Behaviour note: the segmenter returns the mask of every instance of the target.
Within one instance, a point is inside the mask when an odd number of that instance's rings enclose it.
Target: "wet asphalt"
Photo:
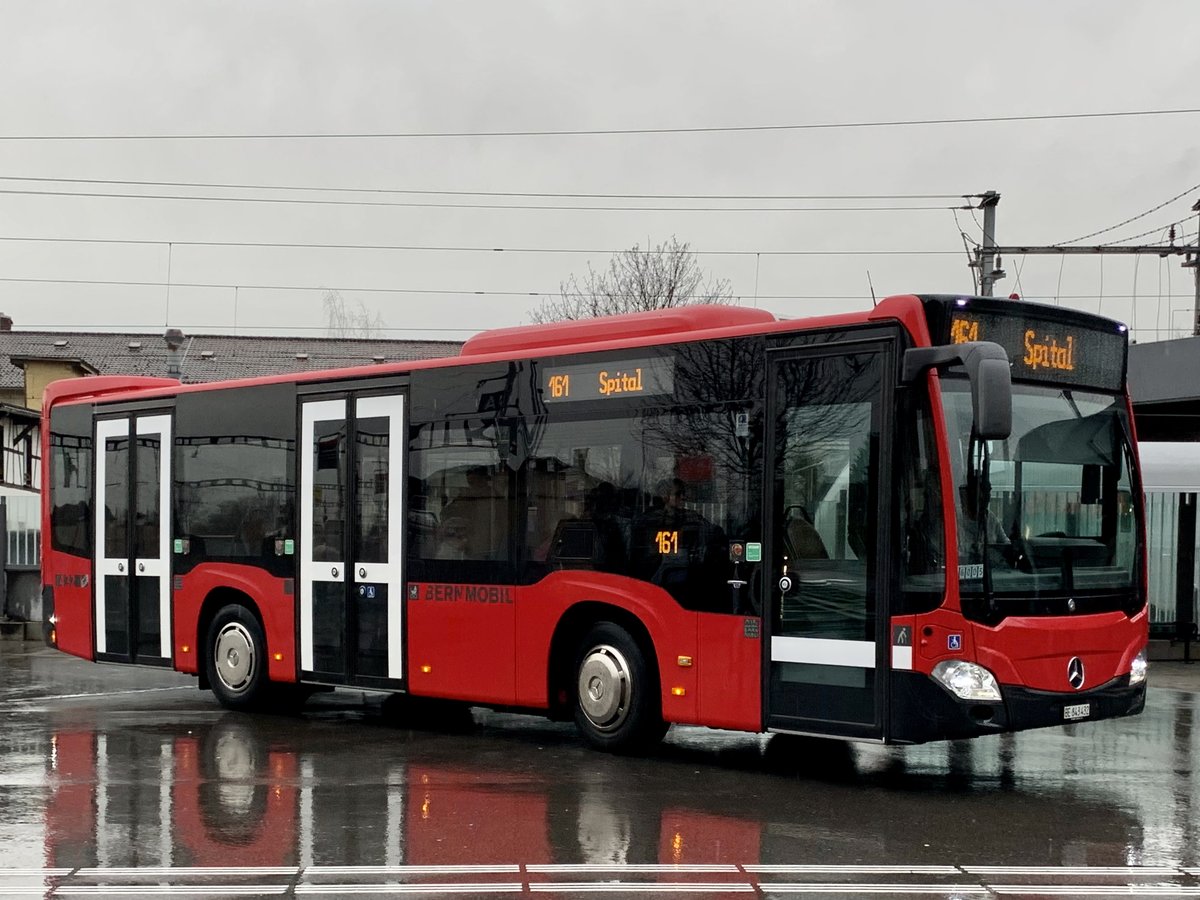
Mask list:
[[[376,697],[348,691],[319,695],[300,711],[252,715],[226,712],[189,677],[166,671],[91,664],[29,644],[0,642],[0,895],[58,896],[163,893],[200,896],[403,894],[497,896],[511,893],[715,896],[756,892],[759,896],[830,895],[997,896],[1118,891],[1200,896],[1196,707],[1200,667],[1166,662],[1153,666],[1147,709],[1141,716],[946,744],[896,748],[675,728],[655,755],[639,758],[609,756],[587,748],[569,725],[481,710],[399,712]]]

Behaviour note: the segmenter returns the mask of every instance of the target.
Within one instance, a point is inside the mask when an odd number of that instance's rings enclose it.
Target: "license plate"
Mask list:
[[[1082,703],[1084,704],[1068,705],[1063,708],[1063,719],[1069,721],[1087,718],[1090,714],[1090,703]]]

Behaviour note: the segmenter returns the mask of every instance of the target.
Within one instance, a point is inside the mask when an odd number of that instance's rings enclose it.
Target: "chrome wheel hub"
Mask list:
[[[226,689],[232,692],[239,692],[245,690],[255,675],[256,664],[253,641],[247,629],[241,623],[233,622],[224,626],[218,634],[214,650],[216,674]]]
[[[602,731],[610,731],[619,727],[628,717],[632,688],[628,663],[619,651],[609,645],[600,645],[590,650],[580,666],[578,684],[578,697],[581,710],[593,726]]]

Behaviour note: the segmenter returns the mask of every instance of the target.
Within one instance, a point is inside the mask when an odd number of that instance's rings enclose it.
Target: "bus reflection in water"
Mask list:
[[[363,754],[331,747],[295,749],[270,722],[232,714],[209,724],[154,730],[75,726],[54,733],[53,787],[47,802],[45,864],[49,868],[198,867],[221,869],[336,865],[379,866],[515,865],[520,863],[712,865],[809,860],[860,862],[864,849],[879,859],[911,860],[929,852],[924,830],[896,827],[896,822],[955,821],[955,847],[987,847],[999,858],[1016,842],[1029,865],[1116,864],[1141,847],[1142,825],[1115,799],[1096,791],[1081,796],[1074,785],[1028,791],[998,787],[990,759],[973,775],[970,745],[954,744],[948,771],[894,774],[885,759],[856,762],[853,752],[776,735],[764,750],[744,746],[720,757],[720,791],[679,796],[606,782],[607,774],[581,772],[569,761],[560,770],[530,775],[528,760],[505,753],[485,764],[447,761],[448,751],[472,759],[488,755],[495,736],[456,737],[457,752],[437,737],[388,749],[387,733],[361,724],[338,724],[355,730],[376,766],[348,781],[345,769]],[[885,791],[893,816],[847,816],[847,807],[873,791]],[[685,749],[662,760],[683,777],[693,778],[698,757]],[[995,821],[1021,822],[1010,837],[996,832]],[[796,818],[795,789],[808,797],[802,817]],[[827,775],[815,778],[801,757],[814,761]]]
[[[213,725],[171,735],[80,730],[56,733],[56,789],[47,806],[47,866],[64,868],[142,866],[251,867],[348,864],[407,865],[511,864],[518,861],[707,863],[719,858],[758,859],[760,825],[733,817],[652,806],[644,813],[615,808],[608,792],[583,786],[550,788],[530,781],[523,772],[469,768],[452,764],[399,758],[383,764],[366,785],[324,784],[340,760],[286,748],[272,741],[269,730],[239,716],[228,716]],[[136,790],[108,774],[109,755],[123,767],[159,772],[161,779],[140,781]],[[568,824],[556,821],[567,810]]]
[[[953,296],[895,296],[862,313],[783,321],[760,309],[701,307],[486,332],[466,342],[459,357],[202,386],[136,377],[77,378],[47,387],[43,409],[45,508],[43,563],[47,641],[84,659],[166,667],[192,674],[227,707],[246,710],[301,700],[314,689],[351,687],[573,719],[587,742],[610,751],[643,751],[675,723],[906,744],[1138,714],[1144,706],[1147,638],[1145,521],[1126,381],[1127,330],[1099,316],[1017,302]]]

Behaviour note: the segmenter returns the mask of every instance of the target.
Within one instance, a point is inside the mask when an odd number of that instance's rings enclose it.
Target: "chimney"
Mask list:
[[[184,341],[184,335],[179,329],[171,328],[165,332],[164,337],[167,347],[167,376],[179,379],[181,375],[181,358],[180,349]]]
[[[5,313],[0,312],[0,332],[8,332],[12,331],[13,323],[13,319]]]

